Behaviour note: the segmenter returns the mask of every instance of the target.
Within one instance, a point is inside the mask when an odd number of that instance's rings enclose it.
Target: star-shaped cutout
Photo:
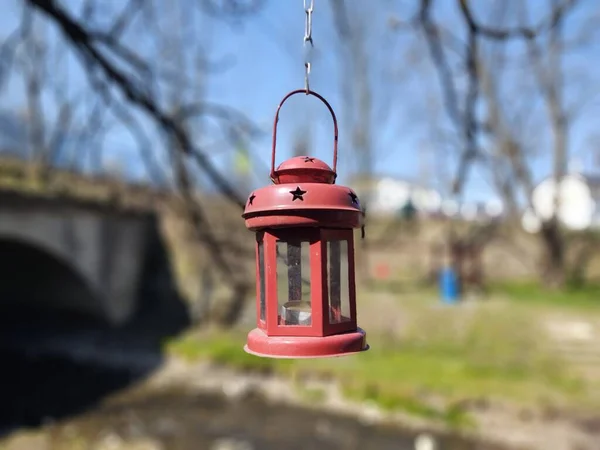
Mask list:
[[[301,190],[298,186],[295,190],[291,191],[288,192],[293,195],[293,197],[292,201],[294,201],[297,199],[303,201],[303,195],[308,191]]]
[[[248,199],[248,203],[249,205],[253,205],[253,201],[256,197],[256,196],[253,192]]]
[[[358,197],[353,191],[349,191],[348,196],[349,194],[349,198],[350,197],[353,204],[357,204],[358,206]]]
[[[309,162],[314,163],[315,158],[313,157],[307,157],[309,156],[305,157],[304,162],[307,163]]]

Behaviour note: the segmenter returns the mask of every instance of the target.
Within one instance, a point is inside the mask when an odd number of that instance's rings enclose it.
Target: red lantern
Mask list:
[[[305,358],[339,356],[367,350],[366,333],[357,327],[353,229],[360,226],[362,218],[358,197],[352,189],[334,184],[336,178],[338,131],[336,118],[333,109],[323,97],[313,91],[297,90],[287,94],[278,106],[274,123],[271,168],[272,185],[253,191],[248,198],[243,216],[248,229],[256,232],[257,296],[257,327],[248,334],[246,352],[260,356],[280,358]],[[334,136],[333,169],[317,158],[305,156],[291,158],[275,168],[276,135],[279,112],[284,102],[291,96],[300,93],[310,94],[320,99],[328,108],[333,118]]]

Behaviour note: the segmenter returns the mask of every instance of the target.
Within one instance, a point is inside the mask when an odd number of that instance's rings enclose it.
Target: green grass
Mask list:
[[[571,374],[567,366],[546,349],[536,327],[536,314],[520,308],[482,308],[468,314],[458,308],[432,308],[422,305],[411,312],[411,322],[399,336],[380,336],[374,327],[368,336],[371,349],[358,355],[340,358],[308,360],[283,360],[260,358],[245,353],[242,348],[245,342],[245,333],[235,331],[230,333],[218,332],[198,333],[167,343],[168,351],[191,361],[206,359],[239,369],[281,374],[295,380],[301,391],[303,375],[322,376],[335,379],[349,398],[374,402],[385,410],[399,410],[411,415],[442,422],[451,427],[466,427],[472,422],[462,406],[466,400],[491,399],[507,400],[520,405],[537,406],[550,406],[599,407],[600,399],[589,394],[597,387],[590,386]],[[312,396],[313,392],[304,392],[305,396]]]
[[[473,421],[466,411],[457,403],[451,403],[446,406],[440,407],[433,407],[417,397],[410,394],[404,394],[396,392],[387,392],[383,390],[376,384],[371,384],[358,387],[346,386],[343,391],[347,398],[362,401],[372,401],[381,408],[388,411],[402,411],[413,416],[433,420],[440,421],[454,428],[469,428],[473,426]]]
[[[295,386],[297,390],[306,401],[313,405],[323,403],[326,399],[327,394],[325,390],[320,388],[306,387],[302,383],[297,381]]]
[[[534,305],[548,307],[558,307],[572,309],[596,309],[600,310],[600,285],[595,284],[577,285],[567,285],[563,290],[553,290],[545,289],[537,282],[532,281],[528,282],[517,282],[497,284],[490,286],[490,294],[495,295],[500,295],[516,303]]]
[[[486,300],[451,307],[440,305],[436,291],[414,287],[399,292],[386,286],[362,292],[361,298],[368,299],[367,303],[359,303],[359,322],[367,331],[371,350],[357,355],[339,358],[307,360],[280,360],[255,357],[244,353],[245,332],[238,331],[224,332],[206,331],[168,342],[168,351],[192,361],[201,359],[210,360],[238,369],[274,373],[290,377],[303,397],[313,402],[322,401],[323,392],[313,392],[301,383],[306,374],[334,379],[348,398],[375,403],[385,410],[396,410],[426,419],[442,422],[451,427],[468,427],[473,423],[464,405],[477,400],[502,400],[518,405],[543,409],[549,407],[594,410],[600,409],[600,383],[591,381],[584,381],[570,365],[556,355],[543,328],[545,318],[566,311],[589,318],[600,317],[600,287],[570,288],[560,292],[547,292],[531,283],[493,285]]]
[[[482,294],[483,299],[503,299],[515,304],[523,305],[527,307],[535,307],[554,308],[574,310],[587,310],[594,309],[600,311],[600,284],[581,284],[569,283],[562,289],[556,290],[544,288],[537,280],[519,281],[489,283],[486,287],[486,292]],[[369,291],[382,293],[387,292],[396,295],[401,295],[418,293],[418,295],[437,298],[439,295],[437,286],[427,285],[413,281],[409,283],[400,279],[379,280],[369,285]]]
[[[290,369],[293,364],[293,360],[278,360],[266,358],[258,358],[243,351],[242,347],[245,342],[245,335],[241,333],[235,333],[209,332],[177,339],[167,342],[166,347],[168,351],[179,356],[188,361],[207,360],[233,366],[239,369],[257,371],[266,373],[279,372],[290,372],[285,368]]]

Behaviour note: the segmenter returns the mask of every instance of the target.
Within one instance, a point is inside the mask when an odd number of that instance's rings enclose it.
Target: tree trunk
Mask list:
[[[363,207],[362,216],[362,225],[360,231],[360,243],[356,246],[357,252],[355,249],[355,260],[357,280],[363,284],[367,284],[371,282],[371,271],[369,262],[370,248],[366,235],[366,207]]]
[[[560,231],[558,222],[555,218],[544,223],[540,234],[544,247],[544,259],[541,265],[542,271],[541,276],[545,287],[553,289],[558,289],[563,287],[566,281],[565,262],[565,249],[564,238]]]

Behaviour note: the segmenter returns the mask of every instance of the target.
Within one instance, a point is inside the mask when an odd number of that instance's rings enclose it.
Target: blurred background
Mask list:
[[[600,9],[594,0],[487,1],[449,0],[285,0],[3,0],[0,27],[0,449],[355,449],[600,449],[600,77]],[[330,100],[340,124],[338,183],[357,190],[364,213],[364,227],[356,232],[358,324],[368,332],[370,351],[346,358],[315,360],[270,360],[244,354],[245,334],[256,325],[255,239],[240,217],[250,191],[269,183],[271,132],[276,106],[288,91],[305,88],[305,61],[310,63],[310,88]],[[333,132],[328,111],[315,98],[297,95],[282,108],[278,132],[278,162],[295,155],[310,155],[331,163]],[[305,20],[312,18],[312,46],[305,38]]]

